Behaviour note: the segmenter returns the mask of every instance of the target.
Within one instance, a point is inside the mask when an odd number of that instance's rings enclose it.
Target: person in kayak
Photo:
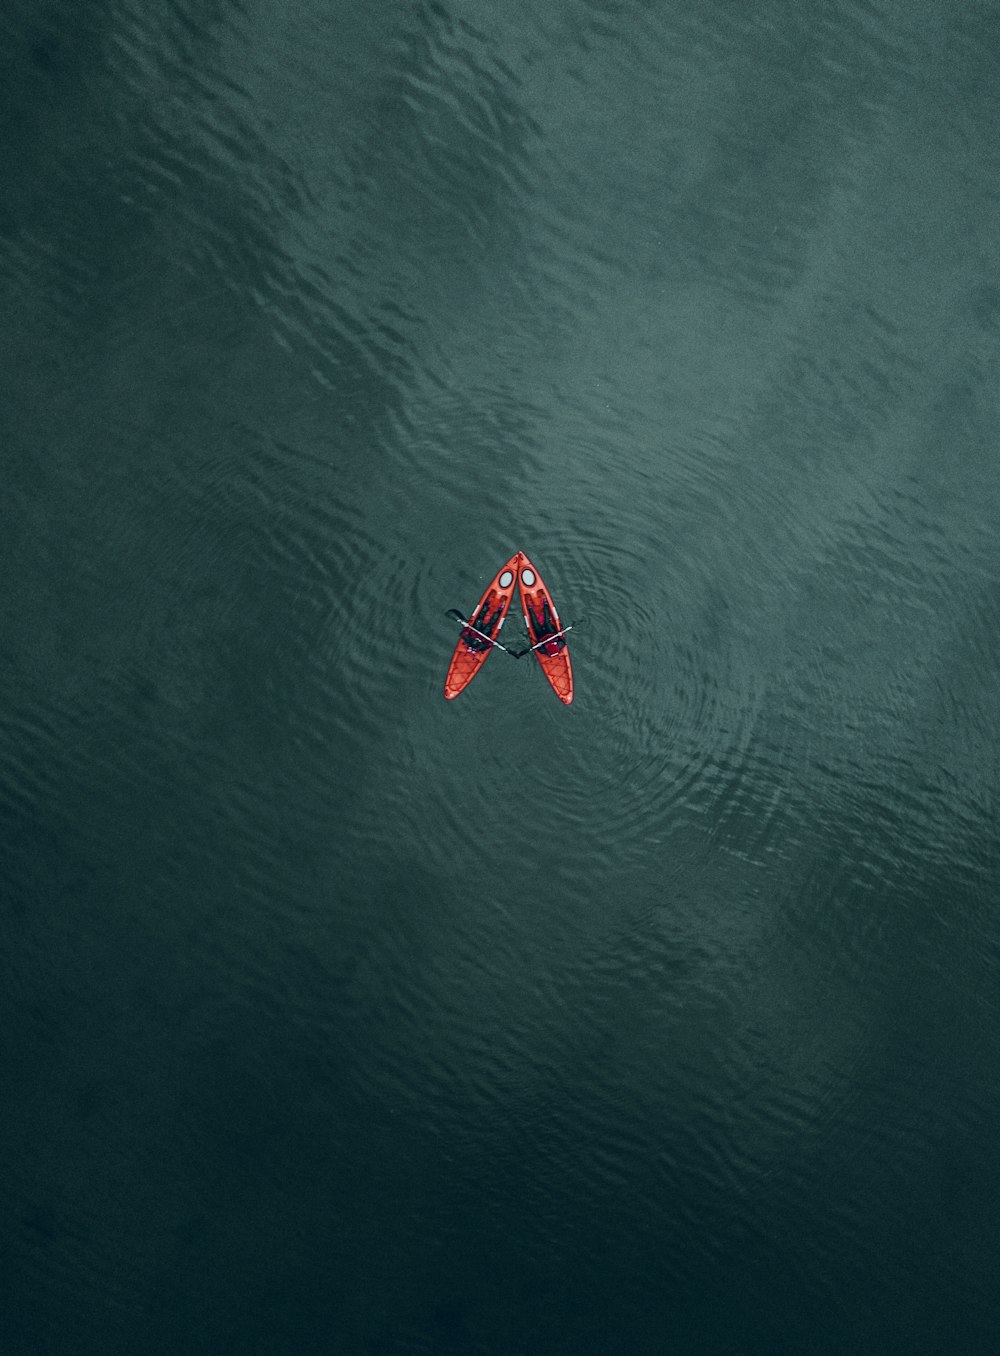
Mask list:
[[[531,625],[535,638],[531,648],[536,649],[538,653],[547,657],[555,657],[566,647],[567,642],[557,621],[552,615],[547,599],[543,599],[541,615],[536,614],[529,604],[529,613]]]
[[[462,631],[462,638],[469,649],[476,653],[491,648],[491,640],[495,641],[494,629],[506,609],[501,605],[491,612],[489,599],[487,600],[476,615],[470,619],[467,628]],[[475,627],[475,631],[468,629],[468,626]]]

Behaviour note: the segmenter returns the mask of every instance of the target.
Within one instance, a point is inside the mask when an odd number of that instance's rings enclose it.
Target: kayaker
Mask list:
[[[529,605],[531,628],[534,632],[534,642],[533,647],[538,653],[547,657],[555,657],[567,644],[557,621],[552,615],[547,602],[543,600],[540,615]],[[553,639],[546,639],[549,635]]]

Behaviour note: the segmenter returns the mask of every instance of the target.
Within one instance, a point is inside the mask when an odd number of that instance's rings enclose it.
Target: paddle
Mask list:
[[[575,623],[568,625],[561,630],[551,634],[543,636],[538,642],[521,651],[515,652],[507,651],[518,658],[522,657],[528,654],[546,644],[561,637],[574,628]]]
[[[461,622],[463,627],[495,647],[514,658],[520,658],[521,654],[508,648],[476,628],[456,609],[449,609],[445,615]]]

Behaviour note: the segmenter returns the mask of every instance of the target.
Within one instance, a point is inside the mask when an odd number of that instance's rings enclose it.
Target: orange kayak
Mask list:
[[[569,705],[573,699],[573,677],[567,642],[560,623],[557,611],[547,588],[534,566],[522,551],[516,556],[521,603],[530,644],[547,679],[562,702]]]
[[[517,582],[521,553],[518,552],[500,569],[483,594],[474,612],[459,636],[445,680],[444,693],[446,699],[451,700],[458,696],[477,674],[493,648],[507,614]]]

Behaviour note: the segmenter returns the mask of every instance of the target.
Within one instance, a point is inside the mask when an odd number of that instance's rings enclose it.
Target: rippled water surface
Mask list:
[[[2,1354],[172,1353],[777,1356],[996,1352],[998,1325],[1000,586],[997,369],[1000,356],[1000,27],[986,0],[661,3],[262,4],[261,0],[12,0],[0,18],[0,295],[3,311],[0,753]],[[457,702],[442,697],[454,623],[517,548],[535,560],[571,633],[577,700],[562,707],[535,662],[495,654]]]

